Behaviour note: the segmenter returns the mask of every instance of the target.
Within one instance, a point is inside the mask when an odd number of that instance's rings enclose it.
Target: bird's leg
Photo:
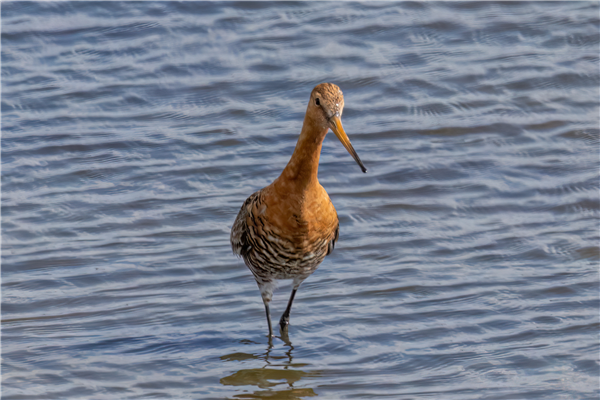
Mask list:
[[[291,346],[291,342],[289,338],[289,334],[288,332],[289,330],[287,326],[283,329],[280,329],[280,338],[286,345]]]
[[[274,281],[265,281],[257,279],[257,283],[259,287],[265,308],[268,326],[269,332],[269,342],[273,336],[272,324],[271,321],[269,304],[272,299],[274,286]]]
[[[264,301],[265,308],[268,326],[269,332],[269,341],[271,341],[272,336],[273,338],[273,333],[271,319],[270,314],[269,303],[268,301]]]
[[[289,318],[292,305],[297,289],[297,287],[294,287],[291,294],[287,307],[285,311],[280,320],[279,324],[282,330],[288,329],[287,328],[289,324]]]

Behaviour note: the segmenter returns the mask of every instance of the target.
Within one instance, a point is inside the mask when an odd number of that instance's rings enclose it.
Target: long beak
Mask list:
[[[329,125],[331,129],[346,149],[349,152],[360,167],[363,173],[366,173],[367,171],[353,147],[348,137],[343,128],[340,117],[337,113],[329,119]]]

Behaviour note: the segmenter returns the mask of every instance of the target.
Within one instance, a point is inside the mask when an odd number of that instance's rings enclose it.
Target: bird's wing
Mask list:
[[[249,232],[247,222],[247,217],[253,218],[251,212],[253,204],[257,201],[260,195],[260,192],[256,192],[246,199],[239,212],[232,228],[230,238],[233,252],[239,256],[245,256],[251,248],[252,244],[251,244],[248,236]]]
[[[328,250],[326,255],[330,255],[333,250],[335,246],[335,244],[339,237],[339,220],[338,223],[334,232],[334,234],[328,245]]]

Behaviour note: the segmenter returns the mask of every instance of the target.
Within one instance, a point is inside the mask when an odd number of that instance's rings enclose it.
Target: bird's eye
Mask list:
[[[319,98],[316,98],[315,102],[317,106],[320,106],[320,102]]]

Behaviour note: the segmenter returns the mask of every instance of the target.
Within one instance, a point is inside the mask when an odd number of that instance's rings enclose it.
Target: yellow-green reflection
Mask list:
[[[293,346],[288,342],[289,349],[282,356],[272,355],[273,347],[269,346],[264,354],[233,353],[219,357],[222,361],[231,362],[254,363],[259,362],[265,366],[258,368],[248,368],[240,369],[232,374],[220,379],[220,383],[226,386],[252,386],[258,389],[252,393],[241,393],[232,397],[243,399],[272,399],[291,400],[318,396],[312,388],[297,388],[293,386],[305,378],[320,376],[320,371],[305,371],[301,369],[309,364],[293,363]]]

